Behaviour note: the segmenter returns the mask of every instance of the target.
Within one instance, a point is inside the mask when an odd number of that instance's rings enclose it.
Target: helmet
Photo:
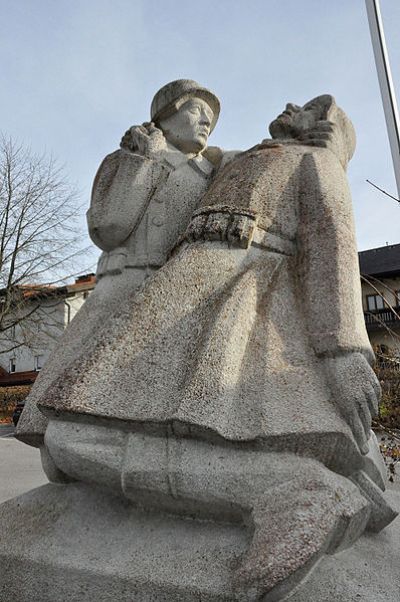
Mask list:
[[[186,79],[180,79],[169,83],[162,87],[155,95],[151,104],[151,121],[157,124],[161,120],[166,118],[173,114],[188,100],[192,98],[201,98],[209,105],[213,112],[212,122],[210,126],[210,132],[214,129],[220,112],[220,103],[217,97],[210,91],[199,84],[195,81]]]

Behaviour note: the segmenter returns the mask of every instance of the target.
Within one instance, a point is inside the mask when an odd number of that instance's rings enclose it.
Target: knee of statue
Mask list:
[[[43,444],[40,448],[40,455],[41,459],[42,467],[46,475],[50,482],[57,483],[65,483],[72,482],[76,480],[61,470],[55,463],[49,452],[48,448]]]
[[[200,585],[190,599],[283,600],[322,557],[352,545],[366,530],[380,531],[397,515],[383,493],[382,461],[371,428],[380,394],[362,310],[358,258],[346,169],[355,147],[354,127],[330,95],[323,95],[301,107],[290,104],[270,125],[271,138],[241,154],[207,153],[207,139],[218,117],[219,103],[212,93],[190,80],[178,80],[161,89],[154,98],[150,122],[128,129],[119,151],[107,157],[96,175],[89,218],[92,238],[104,252],[99,264],[101,310],[96,318],[77,321],[68,353],[61,350],[41,373],[34,387],[36,417],[21,423],[21,434],[35,422],[37,433],[47,423],[41,461],[51,481],[65,483],[86,501],[100,493],[107,517],[117,503],[133,541],[137,539],[148,562],[146,581],[156,569],[154,549],[165,536],[185,550],[192,534],[203,530],[206,554],[213,539],[213,562],[223,547],[213,529],[227,529],[232,552],[204,597],[198,549],[191,548],[190,561],[184,564],[190,582]],[[223,573],[225,581],[218,595],[210,591]],[[174,600],[189,599],[180,583]],[[142,530],[143,516],[149,517],[149,530]],[[165,585],[165,573],[153,578]]]
[[[250,536],[248,548],[236,568],[234,582],[237,591],[254,592],[259,596],[269,590],[278,592],[280,587],[293,587],[303,579],[305,573],[326,554],[331,554],[351,546],[366,529],[377,531],[392,521],[396,513],[383,497],[381,490],[361,469],[346,477],[330,470],[320,462],[291,453],[268,452],[239,446],[231,446],[172,435],[157,436],[141,433],[131,433],[128,437],[121,469],[121,490],[127,498],[150,509],[172,513],[186,518],[193,517],[234,523],[246,528]]]
[[[117,492],[120,492],[120,467],[123,457],[126,434],[118,429],[108,425],[91,424],[80,417],[70,419],[50,419],[45,434],[44,445],[42,449],[42,463],[45,471],[50,481],[57,482],[61,479],[97,484]]]

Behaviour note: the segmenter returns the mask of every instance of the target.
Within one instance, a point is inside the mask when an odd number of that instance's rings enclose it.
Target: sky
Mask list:
[[[183,77],[193,79],[210,88],[221,99],[221,116],[209,143],[226,149],[247,149],[268,135],[268,125],[289,101],[300,105],[320,94],[331,93],[354,122],[358,140],[356,153],[349,167],[349,179],[352,192],[359,250],[400,243],[400,205],[371,187],[365,180],[370,180],[393,195],[397,195],[386,128],[370,38],[364,0],[204,0],[195,3],[185,0],[0,0],[0,50],[2,58],[0,108],[0,130],[39,153],[44,152],[54,155],[64,167],[72,183],[79,187],[82,205],[88,206],[92,181],[102,158],[118,147],[121,136],[130,126],[148,120],[151,100],[155,92],[168,81]],[[380,0],[395,87],[400,101],[400,0]],[[86,236],[82,209],[82,237]]]

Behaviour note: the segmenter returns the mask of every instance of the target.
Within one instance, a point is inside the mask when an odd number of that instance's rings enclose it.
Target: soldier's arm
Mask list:
[[[361,351],[369,360],[373,357],[365,326],[362,307],[359,266],[351,198],[345,171],[334,154],[326,149],[318,149],[304,156],[300,169],[302,182],[300,192],[299,235],[298,234],[300,284],[303,290],[304,308],[313,345],[317,354],[331,356],[339,352],[354,351]]]
[[[110,251],[122,245],[139,224],[149,201],[166,169],[163,165],[147,157],[121,149],[107,156],[101,164],[94,181],[90,208],[87,213],[87,218],[90,237],[96,245],[105,251]]]
[[[359,267],[351,200],[345,172],[334,154],[328,149],[320,149],[305,156],[301,167],[302,182],[300,192],[299,235],[298,239],[299,255],[299,286],[308,330],[315,353],[324,360],[323,364],[332,400],[350,427],[362,453],[367,453],[372,416],[376,413],[380,390],[379,384],[370,365],[374,358],[365,327],[362,306]]]

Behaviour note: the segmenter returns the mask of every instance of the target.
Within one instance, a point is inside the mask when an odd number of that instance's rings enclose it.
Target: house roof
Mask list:
[[[13,386],[32,384],[34,383],[38,375],[38,371],[26,371],[22,372],[8,373],[3,370],[0,374],[0,387]]]
[[[67,292],[70,293],[82,292],[86,291],[91,290],[95,287],[96,281],[96,276],[93,274],[88,274],[83,276],[78,277],[73,284],[66,285]]]
[[[366,275],[385,277],[400,275],[400,244],[395,244],[359,252],[359,261],[361,274]]]
[[[95,287],[96,281],[95,275],[91,273],[76,278],[74,283],[59,286],[48,284],[40,284],[36,285],[32,284],[26,284],[18,285],[14,287],[20,291],[24,299],[41,299],[51,297],[63,297],[72,295],[76,293],[91,290]],[[4,293],[5,289],[0,290],[0,295]]]

